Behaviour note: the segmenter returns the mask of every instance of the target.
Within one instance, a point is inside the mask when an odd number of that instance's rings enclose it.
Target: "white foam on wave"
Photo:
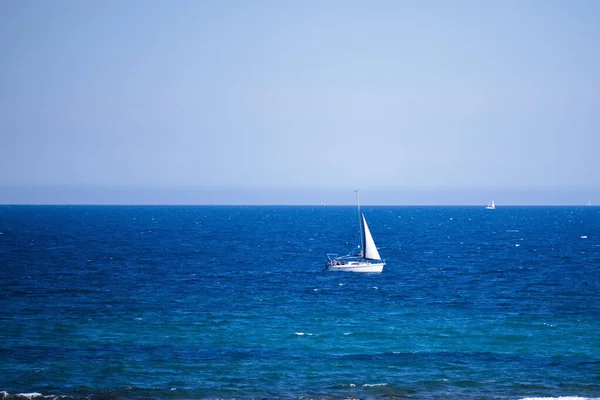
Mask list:
[[[29,398],[29,399],[37,397],[42,397],[44,396],[40,393],[36,392],[31,392],[33,393],[19,393],[14,396]]]
[[[596,397],[594,398],[590,398],[575,396],[561,396],[557,397],[530,397],[519,399],[522,400],[600,400],[600,398]]]
[[[376,383],[374,384],[364,384],[363,387],[375,387],[386,386],[389,384],[385,383]]]
[[[313,336],[313,334],[312,333],[298,332],[294,332],[295,335],[300,336]]]

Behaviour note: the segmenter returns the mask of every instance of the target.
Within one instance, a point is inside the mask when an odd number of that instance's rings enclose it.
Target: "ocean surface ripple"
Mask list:
[[[37,399],[279,399],[445,399],[600,398],[600,207],[500,207],[493,211],[478,207],[362,207],[386,266],[382,274],[323,272],[326,252],[348,253],[358,242],[358,217],[354,207],[313,206],[0,206],[0,323],[0,400]]]

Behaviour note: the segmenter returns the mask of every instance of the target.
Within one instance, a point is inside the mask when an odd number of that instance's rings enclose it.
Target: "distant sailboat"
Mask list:
[[[359,218],[360,238],[361,243],[359,247],[361,252],[359,254],[351,253],[345,256],[338,257],[337,254],[327,254],[328,260],[325,269],[331,271],[367,272],[376,273],[382,272],[383,268],[386,263],[382,260],[375,244],[364,216],[361,212],[359,198],[357,189],[356,191]]]
[[[586,203],[586,206],[591,206],[591,202],[589,199]]]
[[[494,209],[496,208],[494,200],[492,200],[486,207],[486,209]]]

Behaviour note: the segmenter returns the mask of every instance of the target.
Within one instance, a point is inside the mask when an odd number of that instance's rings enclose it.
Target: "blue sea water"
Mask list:
[[[382,274],[323,272],[326,252],[348,253],[358,242],[358,219],[355,207],[213,206],[0,206],[0,389],[5,399],[25,393],[71,398],[246,399],[254,398],[327,399],[512,399],[567,396],[600,397],[600,207],[501,207],[493,211],[478,207],[362,207],[386,266]]]

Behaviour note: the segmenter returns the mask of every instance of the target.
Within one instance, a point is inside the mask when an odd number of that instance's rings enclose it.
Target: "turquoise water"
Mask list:
[[[569,396],[600,397],[600,209],[595,207],[504,207],[492,211],[479,207],[362,207],[379,250],[388,263],[382,274],[323,272],[326,252],[346,253],[358,243],[358,218],[354,207],[140,207],[118,206],[0,206],[0,303],[0,389],[14,395],[24,393],[81,398],[145,398],[194,399],[305,398],[510,399]]]

